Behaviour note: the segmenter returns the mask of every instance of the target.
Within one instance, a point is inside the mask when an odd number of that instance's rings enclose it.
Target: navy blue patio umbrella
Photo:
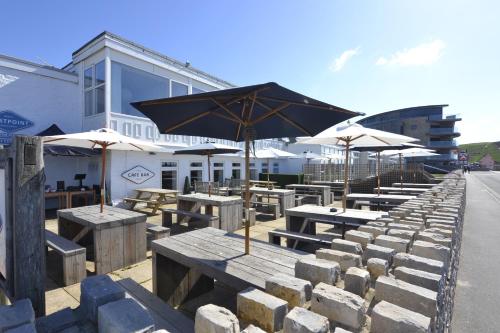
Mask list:
[[[245,208],[249,209],[250,194],[249,189],[249,155],[250,141],[262,139],[305,136],[313,136],[334,125],[351,118],[362,114],[319,101],[283,87],[273,82],[254,85],[190,95],[130,103],[154,122],[161,133],[197,136],[225,139],[245,143]],[[247,219],[245,226],[245,253],[249,254],[249,224]]]

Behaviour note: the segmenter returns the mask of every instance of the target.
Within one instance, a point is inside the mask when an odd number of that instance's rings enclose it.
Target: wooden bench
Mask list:
[[[370,210],[376,210],[381,209],[379,210],[387,211],[399,206],[400,205],[395,204],[385,203],[373,203],[369,201],[355,201],[353,205],[353,209],[360,209],[365,206],[370,207]]]
[[[288,240],[295,240],[294,245],[291,247],[296,248],[298,241],[312,244],[319,245],[322,247],[326,247],[330,248],[332,243],[331,241],[327,240],[321,238],[316,235],[310,235],[298,232],[289,231],[278,229],[268,232],[269,242],[270,243],[278,245],[281,245],[281,238],[285,238]]]
[[[151,234],[153,239],[155,240],[170,236],[170,228],[153,224],[151,223],[146,223],[146,228],[147,232]]]
[[[66,286],[81,282],[86,276],[86,249],[75,243],[48,230],[45,230],[45,242],[47,247],[55,251],[62,259],[62,274],[57,274],[56,279],[62,282],[64,286]]]
[[[146,203],[147,207],[152,208],[152,214],[154,215],[162,203],[160,201],[156,200],[143,199],[135,198],[127,198],[127,197],[122,200],[126,203],[131,203],[130,210],[134,210],[136,205],[139,203]]]
[[[173,214],[176,214],[178,216],[177,223],[179,224],[184,216],[190,218],[187,222],[189,228],[194,227],[210,227],[219,228],[219,217],[217,216],[207,214],[203,214],[187,211],[169,208],[161,209],[162,213],[162,226],[168,228],[172,226],[173,220]]]
[[[254,208],[261,207],[267,207],[271,209],[271,214],[273,215],[274,219],[278,219],[280,216],[280,204],[278,203],[273,203],[257,201],[251,201],[250,203]]]
[[[299,194],[295,196],[295,200],[296,206],[298,206],[306,204],[312,204],[316,205],[321,206],[321,195],[309,194]]]

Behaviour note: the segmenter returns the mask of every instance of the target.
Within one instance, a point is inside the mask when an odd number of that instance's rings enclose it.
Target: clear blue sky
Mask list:
[[[458,126],[462,133],[459,143],[500,140],[500,1],[431,0],[403,1],[305,1],[235,1],[19,1],[2,2],[2,32],[0,36],[0,53],[61,67],[71,60],[71,53],[103,30],[107,30],[182,61],[189,60],[193,66],[239,85],[276,81],[285,86],[324,101],[369,115],[398,108],[432,104],[449,104],[446,113],[459,115],[465,120]]]

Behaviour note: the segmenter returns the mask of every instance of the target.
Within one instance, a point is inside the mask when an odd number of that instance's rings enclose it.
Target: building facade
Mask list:
[[[443,108],[449,105],[430,105],[428,106],[421,106],[402,109],[381,113],[361,119],[357,122],[366,127],[377,129],[408,136],[416,138],[420,140],[419,144],[423,145],[427,148],[435,150],[438,155],[419,159],[429,166],[446,170],[456,167],[458,156],[458,148],[455,139],[461,135],[456,128],[455,123],[462,120],[455,115],[444,116],[443,112]]]

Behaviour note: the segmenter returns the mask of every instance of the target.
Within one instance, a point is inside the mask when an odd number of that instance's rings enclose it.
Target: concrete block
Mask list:
[[[22,325],[8,330],[4,332],[6,333],[37,333],[37,331],[35,325],[32,323],[27,323]]]
[[[70,328],[78,323],[80,319],[79,318],[72,309],[68,307],[44,317],[39,317],[36,321],[36,328],[39,333],[49,333],[62,331],[66,329]]]
[[[453,238],[454,236],[454,229],[446,228],[433,227],[429,227],[424,231],[428,232],[440,234],[445,237],[449,238]]]
[[[154,321],[148,310],[144,308],[136,301],[130,298],[126,298],[99,306],[98,311],[98,327],[99,333],[130,332],[154,332]]]
[[[431,290],[424,288],[391,277],[381,276],[376,280],[375,289],[375,297],[376,301],[386,301],[424,315],[432,319],[434,318],[437,312],[437,293]]]
[[[331,249],[336,250],[360,255],[363,253],[363,249],[360,243],[341,239],[333,239]]]
[[[354,230],[350,230],[345,233],[345,239],[351,241],[360,243],[364,251],[364,249],[366,249],[367,244],[373,243],[374,238],[372,234],[370,233]]]
[[[396,229],[413,231],[417,231],[421,230],[423,226],[416,226],[411,224],[405,223],[407,224],[397,223],[390,223],[386,226],[391,229]]]
[[[0,306],[0,332],[4,332],[10,329],[12,329],[25,324],[34,323],[35,317],[34,311],[30,299],[23,299],[16,301],[11,306],[4,305]]]
[[[295,277],[306,280],[311,282],[313,286],[321,282],[329,284],[335,284],[340,274],[340,265],[336,262],[331,261],[322,259],[308,258],[298,260],[295,265]]]
[[[378,220],[376,221],[370,221],[366,223],[366,226],[383,227],[385,227],[387,224],[387,222],[382,221]]]
[[[285,274],[280,273],[266,280],[265,285],[266,292],[272,295],[287,301],[289,309],[297,306],[301,307],[308,301],[311,299],[312,289],[312,285],[310,281],[298,278]]]
[[[423,315],[385,301],[382,301],[373,307],[371,318],[371,333],[427,333],[431,332],[431,327],[430,329],[431,319]]]
[[[365,253],[364,254],[364,261],[366,262],[371,258],[378,258],[383,259],[388,261],[390,267],[392,265],[393,257],[396,253],[394,249],[374,244],[369,244],[366,249]]]
[[[407,252],[409,248],[410,242],[408,239],[403,239],[403,238],[385,235],[380,235],[382,236],[378,236],[375,240],[375,245],[377,245],[394,249],[397,252]]]
[[[342,272],[345,272],[348,268],[353,267],[359,267],[362,263],[362,259],[360,255],[350,253],[346,252],[328,249],[320,249],[316,251],[316,258],[321,259],[332,261],[338,263]]]
[[[430,242],[442,245],[451,248],[452,240],[451,238],[448,238],[440,234],[436,233],[427,232],[423,231],[425,232],[419,232],[416,237],[418,241],[419,240]]]
[[[125,291],[120,285],[113,281],[112,281],[110,277],[106,275],[99,275],[90,277],[83,280],[80,287],[81,291],[80,302],[81,309],[87,319],[97,324],[97,313],[98,307],[107,303],[117,301],[125,297]]]
[[[414,242],[412,247],[411,254],[440,261],[442,261],[446,267],[447,266],[450,258],[451,253],[450,248],[442,245],[424,241],[418,240]]]
[[[385,227],[381,227],[366,225],[362,225],[356,230],[369,233],[371,233],[373,237],[374,238],[378,237],[377,236],[386,234],[388,229]]]
[[[195,317],[195,333],[240,333],[240,330],[238,318],[232,312],[225,308],[211,304],[198,307]]]
[[[242,291],[237,294],[237,315],[242,320],[255,325],[266,331],[271,332],[280,331],[283,327],[283,322],[288,310],[288,306],[287,302],[283,300],[252,287],[251,287]]]
[[[395,278],[424,288],[434,291],[439,293],[442,289],[444,285],[444,275],[441,275],[413,269],[401,266],[394,269],[394,274]]]
[[[397,237],[409,240],[411,244],[415,238],[416,233],[415,231],[396,229],[389,229],[387,235],[390,236]]]
[[[367,262],[367,269],[372,279],[375,280],[380,276],[386,276],[388,275],[389,265],[388,261],[383,259],[377,258],[369,258]]]
[[[364,318],[365,310],[364,299],[359,296],[331,285],[320,283],[313,289],[313,293],[311,301],[311,310],[326,317],[332,321],[358,330],[364,323]]]
[[[265,331],[251,324],[245,328],[241,333],[265,333]]]
[[[284,326],[283,333],[329,333],[329,321],[326,317],[300,307],[296,307],[289,312],[285,318],[284,322]]]
[[[355,294],[360,296],[364,298],[370,286],[370,276],[369,272],[363,269],[355,267],[350,267],[346,272],[344,279],[344,290]]]

